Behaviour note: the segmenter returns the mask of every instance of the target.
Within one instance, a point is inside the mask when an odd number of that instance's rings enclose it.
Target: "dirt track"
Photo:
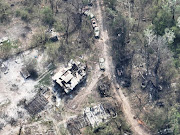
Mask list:
[[[96,46],[100,46],[99,45],[103,46],[102,53],[100,56],[105,58],[105,72],[103,73],[99,70],[98,65],[96,67],[93,71],[92,76],[92,80],[88,82],[86,87],[78,93],[79,94],[75,96],[72,101],[71,100],[65,108],[72,112],[79,112],[81,109],[80,105],[84,102],[87,97],[91,92],[91,91],[96,85],[98,81],[100,76],[103,74],[106,74],[112,80],[114,80],[114,73],[115,69],[113,65],[112,58],[110,52],[110,44],[109,39],[108,32],[103,22],[103,16],[102,11],[104,7],[100,5],[101,4],[97,1],[97,11],[95,15],[97,20],[98,20],[98,25],[100,28],[100,39],[97,41]],[[137,120],[133,118],[134,116],[134,114],[131,108],[131,106],[129,100],[123,93],[122,89],[116,90],[115,86],[119,85],[114,83],[114,85],[112,86],[115,97],[120,104],[122,105],[124,114],[134,134],[135,135],[149,135],[151,134],[147,132],[143,126],[139,124]],[[117,81],[112,81],[115,82]]]
[[[101,42],[102,42],[104,47],[103,51],[103,55],[106,61],[105,63],[106,67],[106,73],[112,81],[113,79],[114,73],[113,73],[115,70],[113,65],[112,58],[109,51],[110,51],[109,48],[110,43],[109,42],[109,38],[107,30],[105,28],[103,21],[103,17],[102,10],[104,10],[104,7],[99,5],[101,4],[97,1],[97,3],[98,15],[96,16],[99,22],[100,29],[101,35]],[[133,118],[134,116],[133,112],[131,108],[131,106],[127,97],[123,94],[122,89],[116,90],[115,86],[119,84],[115,84],[114,83],[113,88],[115,94],[115,98],[116,98],[118,102],[122,104],[124,114],[126,118],[126,119],[131,126],[131,128],[133,131],[135,135],[149,135],[151,134],[147,132],[141,124],[140,126],[137,120]]]

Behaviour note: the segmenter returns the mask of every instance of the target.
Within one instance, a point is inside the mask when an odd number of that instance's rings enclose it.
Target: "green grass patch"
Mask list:
[[[50,73],[49,73],[43,77],[39,82],[42,86],[43,85],[47,86],[51,85],[52,80],[51,77]]]

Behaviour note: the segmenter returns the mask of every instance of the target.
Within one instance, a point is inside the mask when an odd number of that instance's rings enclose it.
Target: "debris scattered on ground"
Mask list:
[[[25,109],[33,116],[37,114],[43,110],[44,110],[45,106],[48,104],[48,100],[42,95],[41,94],[37,94],[34,99],[31,100],[33,101],[31,101],[25,105]]]
[[[31,76],[30,75],[30,74],[26,67],[23,67],[21,71],[20,72],[22,76],[26,79]]]
[[[110,81],[107,76],[105,77],[103,77],[103,78],[99,80],[98,84],[98,88],[97,88],[99,93],[101,97],[107,97],[111,95],[110,88],[111,84]]]
[[[83,81],[85,80],[86,76],[86,65],[79,62],[75,62],[72,60],[68,63],[68,67],[63,68],[59,70],[59,72],[54,75],[53,78],[54,82],[58,84],[59,84],[59,86],[63,88],[63,90],[67,93],[71,92],[75,87]]]

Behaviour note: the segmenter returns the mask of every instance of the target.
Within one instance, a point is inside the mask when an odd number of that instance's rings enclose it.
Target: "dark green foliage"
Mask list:
[[[91,1],[92,0],[83,0],[82,2],[84,6],[88,5]]]
[[[173,17],[170,11],[168,10],[166,10],[158,6],[154,6],[153,9],[154,12],[152,18],[152,22],[155,28],[156,35],[157,34],[162,36],[165,32],[164,30],[167,28],[168,28],[172,27],[174,23],[172,19]]]
[[[48,7],[44,7],[43,11],[42,12],[42,22],[46,24],[47,25],[52,26],[55,20],[54,19],[52,10]]]
[[[155,31],[157,35],[163,36],[166,28],[170,28],[174,32],[175,36],[174,42],[169,45],[169,48],[173,51],[174,55],[174,63],[176,68],[178,68],[180,65],[180,32],[180,28],[176,26],[176,22],[177,23],[173,18],[173,14],[172,9],[174,7],[169,7],[166,5],[165,4],[166,2],[159,0],[160,1],[155,1],[153,2],[152,15],[152,21],[154,28]],[[175,17],[177,14],[177,17],[180,10],[179,9],[179,5],[176,5],[175,13]]]
[[[26,10],[24,10],[20,9],[22,10],[17,10],[16,12],[16,16],[19,17],[21,17],[22,20],[26,22],[29,22],[30,18],[31,18],[29,12]]]
[[[26,22],[28,22],[33,19],[36,18],[39,12],[38,12],[40,4],[41,4],[41,0],[26,0],[22,2],[23,6],[23,8],[20,8],[16,10],[16,17],[21,17],[22,20]]]
[[[174,63],[176,68],[180,67],[180,28],[176,26],[173,26],[171,29],[174,31],[175,35],[174,43],[170,44],[169,46],[172,51],[173,51],[174,55]]]
[[[160,130],[164,128],[165,128],[165,126],[169,123],[167,115],[167,113],[165,114],[163,110],[154,110],[152,114],[152,112],[148,113],[146,113],[144,118],[149,126],[153,132],[158,132],[158,130]]]
[[[57,21],[58,22],[55,22],[53,26],[54,26],[55,30],[62,33],[66,30],[65,29],[62,23],[61,23]]]
[[[40,4],[42,0],[24,0],[23,3],[25,6],[32,7],[32,6]]]

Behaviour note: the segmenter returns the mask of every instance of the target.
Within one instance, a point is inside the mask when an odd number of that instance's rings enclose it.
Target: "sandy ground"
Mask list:
[[[24,108],[20,107],[17,106],[20,100],[24,99],[29,100],[36,94],[36,92],[34,88],[34,86],[38,84],[38,82],[30,79],[25,79],[21,76],[20,72],[24,64],[24,60],[26,59],[33,58],[36,56],[38,56],[37,60],[38,62],[38,64],[43,64],[41,63],[43,55],[38,55],[38,52],[37,50],[32,50],[34,51],[27,51],[24,53],[16,57],[10,59],[4,62],[4,66],[5,64],[8,68],[9,69],[7,74],[1,73],[0,84],[0,103],[4,104],[4,106],[0,108],[1,110],[1,115],[5,114],[6,116],[7,114],[7,120],[4,120],[3,116],[1,117],[0,118],[0,124],[2,121],[5,125],[8,124],[8,121],[11,118],[13,118],[17,120],[24,120],[28,118],[29,116]],[[7,126],[5,129],[4,127],[4,131],[2,130],[3,135],[5,135],[6,130],[7,130],[11,127]],[[19,119],[18,112],[21,112],[23,115],[23,117]],[[13,90],[12,88],[15,87],[12,85],[16,85],[17,89]]]

